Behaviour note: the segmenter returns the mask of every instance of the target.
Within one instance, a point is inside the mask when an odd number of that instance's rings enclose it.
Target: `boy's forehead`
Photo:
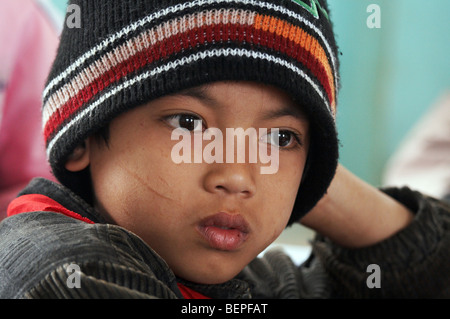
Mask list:
[[[262,83],[239,81],[222,81],[224,82],[208,83],[182,90],[171,95],[174,96],[187,96],[198,100],[209,106],[216,108],[224,107],[218,100],[217,96],[215,94],[218,90],[225,89],[226,98],[232,98],[232,94],[238,94],[239,90],[249,86],[249,85],[260,90],[261,94],[267,97],[269,92],[276,92],[276,93],[269,104],[270,108],[261,110],[261,119],[268,120],[284,116],[291,116],[302,120],[307,118],[306,114],[302,106],[293,99],[293,98],[283,91],[273,86]]]

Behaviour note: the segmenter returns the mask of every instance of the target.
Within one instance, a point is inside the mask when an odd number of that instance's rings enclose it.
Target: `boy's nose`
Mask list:
[[[210,164],[211,168],[206,175],[204,181],[204,186],[207,191],[211,193],[221,193],[227,195],[239,195],[240,197],[247,198],[253,197],[256,191],[256,186],[253,173],[256,165],[236,163],[217,163],[215,164]]]

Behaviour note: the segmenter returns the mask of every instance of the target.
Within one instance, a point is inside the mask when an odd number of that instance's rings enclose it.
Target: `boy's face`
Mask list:
[[[276,88],[248,82],[218,82],[158,99],[120,115],[110,123],[110,138],[107,146],[96,138],[87,139],[84,160],[90,167],[95,197],[95,206],[112,222],[137,234],[166,261],[177,276],[198,283],[221,283],[234,277],[253,259],[280,235],[287,224],[294,204],[306,161],[309,144],[309,122],[288,96]],[[244,128],[267,129],[268,135],[260,138],[258,146],[268,149],[276,136],[280,138],[276,149],[272,147],[271,152],[278,151],[277,171],[273,174],[261,174],[260,167],[269,165],[260,162],[250,163],[247,156],[244,163],[226,162],[226,128]],[[199,163],[175,163],[173,149],[182,139],[171,140],[172,132],[179,127],[185,128],[192,143],[192,158],[194,158],[194,136],[209,128],[218,128],[223,134],[223,163],[207,163],[204,159]],[[279,128],[277,136],[271,135],[269,130]],[[202,150],[212,141],[203,140]],[[202,120],[201,125],[195,125],[195,120]]]

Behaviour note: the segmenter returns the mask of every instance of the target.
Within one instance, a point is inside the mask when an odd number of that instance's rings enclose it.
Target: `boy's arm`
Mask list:
[[[318,234],[313,242],[313,256],[317,259],[327,276],[330,291],[334,297],[363,297],[450,298],[450,274],[448,266],[450,262],[450,206],[446,203],[407,188],[395,188],[379,190],[368,185],[340,166],[327,194],[312,211],[300,221],[316,230]]]
[[[414,216],[411,211],[402,204],[381,191],[358,178],[342,166],[339,165],[335,176],[326,194],[310,213],[300,220],[301,224],[315,230],[340,245],[354,248],[368,246],[386,239],[405,227],[413,220]]]

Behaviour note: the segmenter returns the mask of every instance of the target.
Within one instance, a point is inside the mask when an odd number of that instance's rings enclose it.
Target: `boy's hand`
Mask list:
[[[301,224],[314,230],[343,246],[355,248],[372,245],[391,236],[408,225],[413,218],[413,214],[403,205],[382,192],[361,180],[339,164],[335,177],[329,187],[328,192],[310,212],[300,220]]]

